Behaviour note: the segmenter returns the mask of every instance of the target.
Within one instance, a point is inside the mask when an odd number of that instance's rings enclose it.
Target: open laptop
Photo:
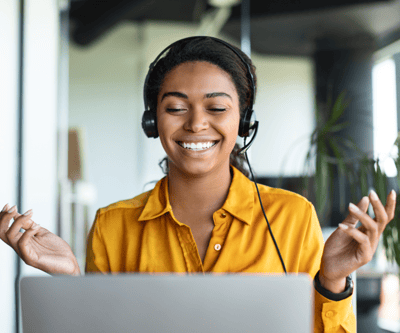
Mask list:
[[[122,332],[156,333],[160,332],[187,333],[207,332],[208,333],[260,332],[283,333],[291,332],[304,333],[312,333],[313,321],[313,291],[311,279],[308,275],[234,274],[191,275],[181,274],[122,274],[118,275],[91,275],[79,277],[58,276],[54,277],[24,277],[20,283],[23,326],[23,333],[77,333]]]

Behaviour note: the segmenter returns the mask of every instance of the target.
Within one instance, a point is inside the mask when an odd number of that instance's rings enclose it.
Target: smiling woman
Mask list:
[[[379,238],[388,223],[393,219],[396,199],[395,191],[390,192],[384,207],[374,191],[355,205],[349,204],[349,214],[324,244],[321,230],[314,207],[307,199],[291,192],[259,185],[259,190],[243,173],[237,154],[236,138],[248,136],[256,85],[255,69],[250,60],[239,50],[218,39],[206,37],[196,37],[176,42],[170,46],[167,54],[152,64],[144,86],[146,108],[142,125],[148,137],[159,137],[167,156],[168,166],[167,175],[156,184],[155,188],[134,198],[118,202],[98,210],[88,238],[86,265],[86,273],[157,272],[203,273],[207,272],[252,273],[308,273],[314,280],[314,332],[356,332],[356,324],[351,305],[353,288],[349,274],[370,261],[377,247]],[[33,222],[31,210],[20,216],[15,207],[11,208],[6,205],[0,214],[0,238],[16,250],[24,261],[51,274],[80,274],[79,267],[68,245],[59,238]],[[376,217],[373,219],[366,213],[371,202]],[[266,222],[266,214],[271,222],[269,227]],[[277,243],[282,252],[277,254]],[[20,234],[21,227],[28,231]],[[9,227],[12,217],[16,221]],[[358,221],[363,225],[355,228]]]
[[[157,108],[158,131],[162,145],[168,157],[170,173],[184,173],[190,177],[203,176],[207,173],[214,173],[217,179],[228,179],[225,171],[229,169],[229,157],[235,145],[239,127],[239,98],[234,85],[228,74],[215,65],[203,61],[183,63],[169,72],[166,76],[160,90]]]
[[[230,94],[226,92],[218,90],[205,92],[204,99],[210,99],[207,103],[215,103],[214,107],[208,109],[211,111],[218,112],[226,111],[224,107],[216,107],[216,102],[218,103],[217,97],[224,97],[230,99],[231,103],[238,102],[238,113],[243,117],[248,107],[253,105],[255,98],[257,80],[254,67],[250,59],[242,52],[238,49],[230,45],[223,44],[210,39],[192,39],[182,40],[171,47],[167,56],[159,59],[166,49],[157,58],[152,64],[146,80],[144,90],[145,108],[155,113],[157,112],[157,105],[164,100],[164,98],[171,95],[183,99],[189,96],[179,91],[169,91],[162,94],[159,91],[164,87],[163,83],[170,72],[174,70],[178,65],[199,62],[205,63],[209,66],[214,65],[213,72],[210,76],[209,84],[219,76],[214,74],[217,69],[229,80],[228,85],[233,85],[234,93]],[[238,154],[240,147],[236,144],[231,152],[229,163],[237,168],[248,177],[249,175],[244,156]],[[166,168],[167,172],[169,159],[165,157]],[[235,101],[235,96],[239,99]]]

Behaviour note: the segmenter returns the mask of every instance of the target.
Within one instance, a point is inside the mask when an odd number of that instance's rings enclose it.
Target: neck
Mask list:
[[[227,165],[216,170],[209,174],[197,177],[190,176],[178,170],[172,166],[169,171],[168,178],[168,189],[171,206],[174,213],[193,214],[198,214],[204,217],[212,218],[212,214],[220,208],[226,200],[231,182],[229,162]]]

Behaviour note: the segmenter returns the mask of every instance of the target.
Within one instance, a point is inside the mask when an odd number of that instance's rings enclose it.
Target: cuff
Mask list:
[[[315,291],[315,320],[316,332],[320,332],[336,331],[338,326],[344,328],[346,332],[356,332],[356,321],[352,305],[352,295],[343,300],[338,301],[334,301],[327,298],[322,295],[317,291]]]

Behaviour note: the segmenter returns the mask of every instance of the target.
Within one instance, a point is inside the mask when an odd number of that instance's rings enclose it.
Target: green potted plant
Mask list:
[[[353,141],[340,135],[340,131],[346,128],[350,124],[344,121],[342,116],[349,104],[344,91],[333,102],[331,97],[326,104],[318,105],[316,116],[316,127],[310,138],[310,147],[305,160],[305,171],[303,179],[303,187],[299,192],[307,197],[314,204],[322,227],[326,227],[333,211],[339,207],[331,207],[334,200],[339,201],[340,215],[344,217],[348,214],[348,201],[357,202],[373,188],[377,193],[383,204],[385,205],[387,195],[391,189],[399,190],[400,186],[400,156],[395,157],[394,161],[398,172],[396,177],[390,178],[383,172],[380,161],[361,151]],[[368,323],[369,311],[379,305],[379,290],[372,300],[370,294],[365,296],[365,290],[370,290],[371,286],[381,285],[383,274],[375,272],[374,268],[366,274],[357,274],[358,298],[360,302],[357,311],[357,317],[358,323]],[[387,260],[396,263],[400,268],[400,205],[396,204],[395,219],[386,227],[382,238]],[[400,134],[394,144],[400,152]],[[360,301],[365,297],[369,297],[368,302]],[[335,221],[335,224],[342,221]]]
[[[341,214],[347,215],[346,191],[350,190],[350,198],[353,202],[357,202],[363,196],[367,195],[370,188],[374,189],[384,204],[386,203],[386,197],[395,183],[400,190],[400,156],[395,156],[394,161],[398,171],[395,179],[389,179],[382,169],[379,160],[373,158],[366,153],[361,151],[351,139],[340,137],[337,133],[347,127],[350,123],[342,121],[342,117],[349,104],[345,92],[341,92],[333,103],[331,97],[326,104],[318,106],[316,116],[316,127],[310,138],[310,147],[305,160],[305,175],[303,179],[304,193],[314,204],[321,224],[325,227],[332,210],[332,205],[334,193],[334,178],[338,178],[338,188],[336,192],[339,197]],[[400,205],[396,204],[395,218],[386,228],[383,234],[383,243],[388,261],[395,262],[400,268]],[[400,152],[400,133],[394,144]],[[315,160],[315,167],[312,165]]]
[[[330,97],[326,104],[322,104],[318,105],[316,115],[316,126],[310,138],[310,148],[306,156],[305,163],[305,171],[303,179],[305,194],[310,200],[314,202],[318,217],[324,227],[332,211],[332,204],[334,197],[334,183],[335,177],[337,177],[338,189],[340,204],[340,212],[344,214],[347,208],[347,204],[345,200],[346,183],[351,183],[352,200],[357,194],[356,185],[360,188],[363,195],[367,193],[368,189],[367,180],[368,176],[366,166],[370,162],[351,139],[342,137],[337,133],[346,128],[349,124],[341,119],[349,103],[346,97],[346,93],[342,91],[333,103]],[[356,178],[358,168],[360,171],[360,176]],[[313,163],[315,160],[315,168]]]

